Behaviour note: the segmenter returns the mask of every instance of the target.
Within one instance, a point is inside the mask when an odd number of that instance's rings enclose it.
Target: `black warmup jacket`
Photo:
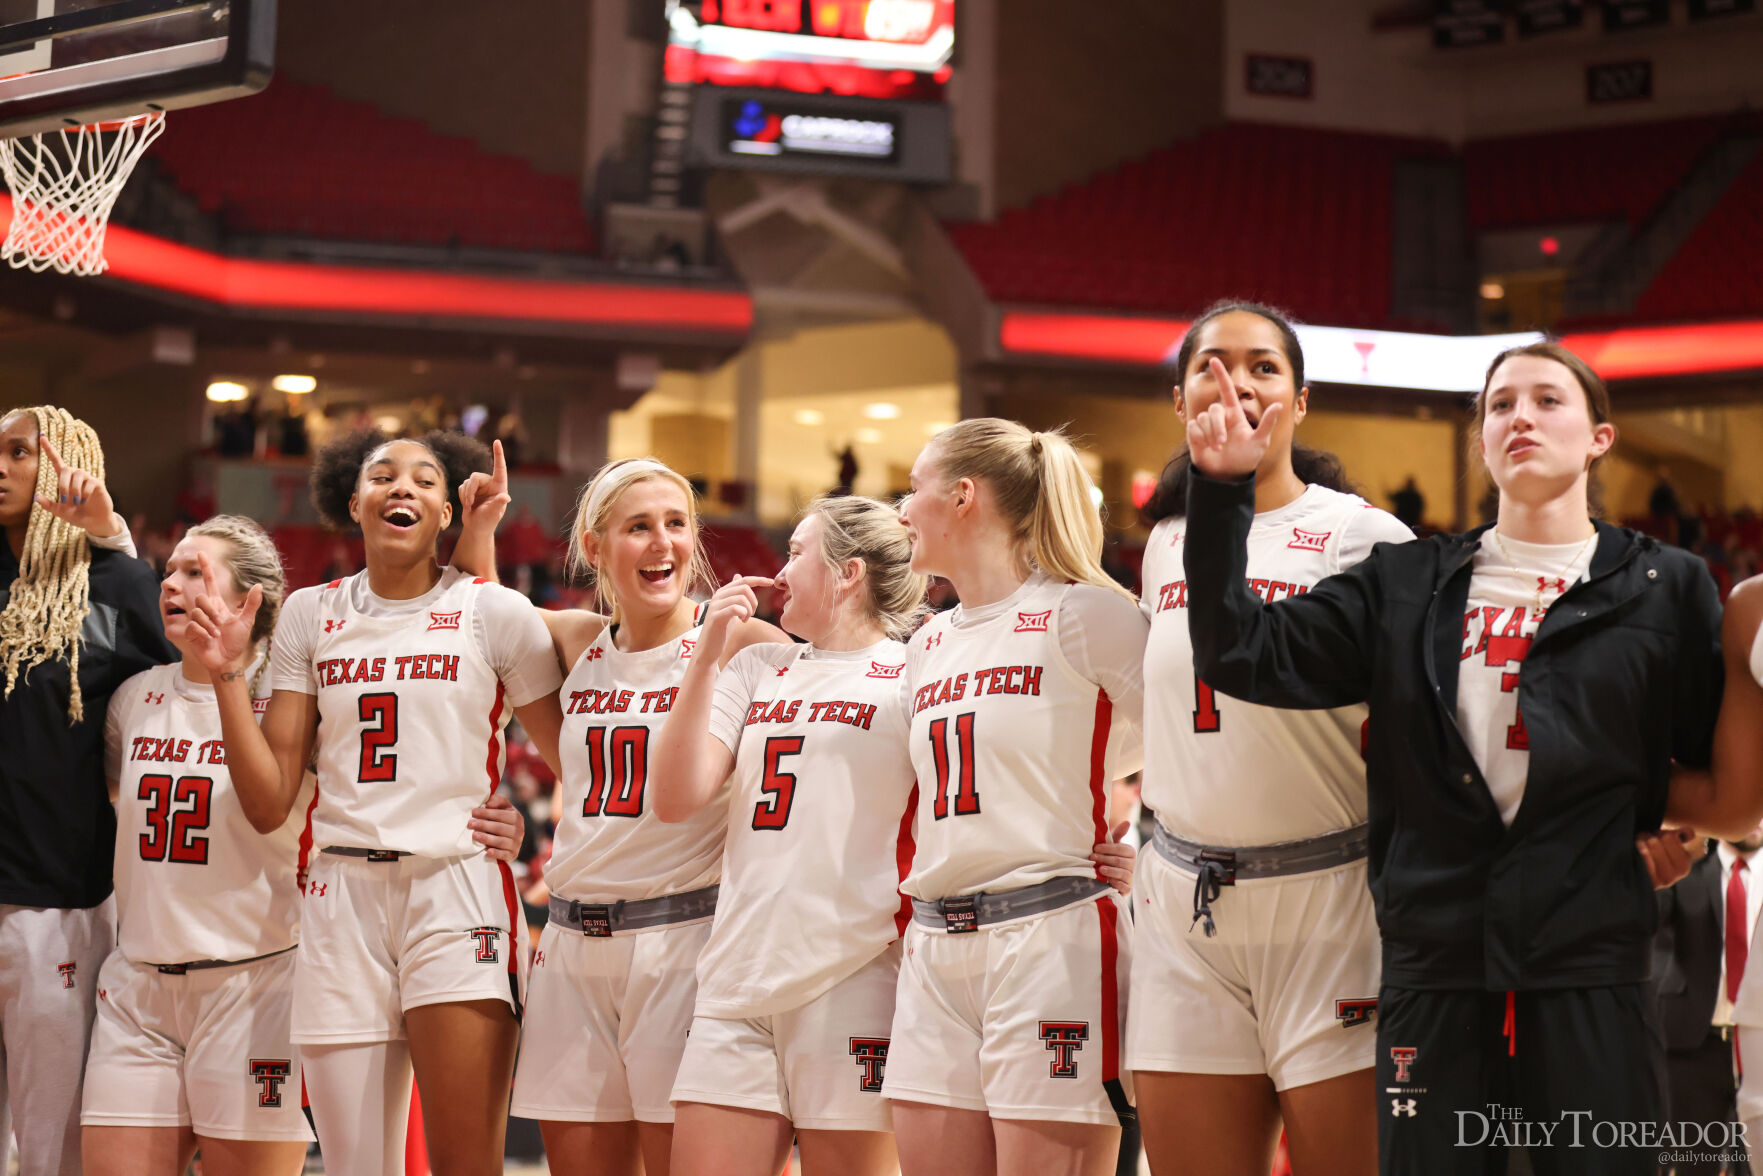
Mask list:
[[[158,583],[149,564],[119,552],[92,548],[90,566],[90,610],[81,634],[80,667],[84,717],[78,725],[68,722],[69,674],[65,660],[42,664],[22,675],[11,696],[0,702],[0,904],[55,908],[89,908],[111,894],[116,825],[104,773],[104,730],[108,705],[117,686],[134,674],[178,656],[163,634],[158,605]],[[0,609],[7,603],[19,567],[8,543],[0,541]]]
[[[1588,577],[1554,602],[1523,664],[1518,699],[1531,745],[1525,798],[1507,829],[1456,721],[1457,682],[1473,556],[1482,531],[1375,547],[1367,560],[1295,597],[1264,605],[1245,585],[1245,543],[1254,512],[1254,482],[1218,482],[1196,472],[1190,476],[1185,554],[1190,626],[1197,671],[1213,689],[1258,704],[1304,709],[1368,702],[1369,876],[1383,942],[1383,983],[1400,988],[1497,991],[1632,984],[1647,980],[1657,912],[1651,882],[1632,839],[1662,820],[1672,762],[1706,767],[1723,686],[1717,589],[1700,558],[1601,522]]]

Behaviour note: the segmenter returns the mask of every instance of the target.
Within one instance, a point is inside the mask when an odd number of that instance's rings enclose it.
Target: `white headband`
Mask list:
[[[627,477],[627,473],[640,472],[644,476],[679,476],[666,465],[650,458],[640,458],[621,462],[602,472],[591,490],[581,522],[584,531],[591,530],[595,520],[603,509],[615,483],[621,487],[636,479]]]

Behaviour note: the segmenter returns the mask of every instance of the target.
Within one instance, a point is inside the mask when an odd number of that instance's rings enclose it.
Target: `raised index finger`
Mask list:
[[[204,583],[204,594],[212,599],[217,607],[221,604],[221,596],[215,583],[212,565],[206,553],[198,553],[198,560]]]
[[[507,468],[501,439],[494,439],[492,445],[493,465],[492,482],[499,486],[505,486],[507,481]]]
[[[1219,388],[1220,404],[1225,412],[1227,425],[1233,424],[1238,420],[1244,419],[1238,394],[1233,382],[1221,360],[1214,355],[1209,361],[1209,367]]]
[[[39,442],[41,451],[51,462],[52,468],[58,477],[64,473],[66,467],[52,443],[46,435],[40,435]]]

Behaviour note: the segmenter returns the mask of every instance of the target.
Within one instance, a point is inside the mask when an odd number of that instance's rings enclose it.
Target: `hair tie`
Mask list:
[[[1038,432],[1031,433],[1030,449],[1032,454],[1037,457],[1041,456],[1043,447],[1042,442],[1043,433]]]

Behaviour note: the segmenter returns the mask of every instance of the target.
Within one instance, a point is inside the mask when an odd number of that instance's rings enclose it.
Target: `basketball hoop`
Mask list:
[[[144,152],[165,127],[163,110],[125,119],[0,141],[0,171],[12,196],[13,214],[0,254],[12,267],[42,272],[51,268],[66,275],[95,276],[107,268],[104,245],[108,220],[119,194]]]

